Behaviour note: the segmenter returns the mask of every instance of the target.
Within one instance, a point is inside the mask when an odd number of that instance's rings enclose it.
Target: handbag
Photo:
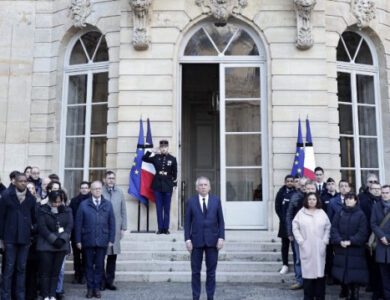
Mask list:
[[[374,232],[372,232],[367,243],[371,255],[372,255],[374,250],[376,249],[377,241],[376,237]],[[383,228],[386,223],[390,220],[390,213],[387,213],[387,214],[381,222],[379,226],[381,228]]]

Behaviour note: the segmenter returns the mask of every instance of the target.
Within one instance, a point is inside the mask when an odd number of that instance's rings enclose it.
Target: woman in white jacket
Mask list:
[[[304,200],[302,209],[297,214],[293,220],[293,234],[299,246],[301,264],[304,290],[304,300],[310,300],[312,299],[321,300],[325,299],[325,281],[324,274],[326,251],[326,246],[329,242],[331,224],[327,215],[321,208],[321,201],[316,193],[308,193]]]

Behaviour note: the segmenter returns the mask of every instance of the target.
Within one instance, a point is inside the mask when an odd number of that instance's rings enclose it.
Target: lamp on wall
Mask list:
[[[220,104],[219,91],[212,91],[211,94],[211,108],[209,112],[208,113],[212,115],[219,114],[219,106]]]

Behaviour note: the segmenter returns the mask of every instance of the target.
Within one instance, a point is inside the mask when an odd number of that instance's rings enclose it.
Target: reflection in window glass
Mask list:
[[[74,76],[70,76],[69,78],[68,99],[68,105],[71,104],[81,104],[86,102],[87,82],[87,75],[78,75]]]
[[[374,76],[358,75],[356,76],[357,84],[357,97],[358,103],[371,104],[375,104],[375,100],[374,81]]]
[[[84,105],[82,106],[72,106],[68,107],[67,120],[67,128],[66,133],[68,136],[83,135],[85,134],[85,107]]]
[[[377,139],[375,138],[360,138],[360,163],[362,168],[378,168],[378,152]]]
[[[260,69],[255,67],[241,67],[237,68],[226,68],[225,80],[226,92],[226,98],[260,98]]]
[[[225,107],[226,121],[226,132],[261,132],[260,109],[260,101],[226,101]]]
[[[107,115],[108,109],[107,104],[104,104],[100,105],[93,105],[92,108],[91,129],[91,134],[106,134],[107,132]]]
[[[355,167],[354,147],[354,141],[352,137],[340,137],[341,158],[341,166],[344,167],[350,168]]]
[[[358,54],[355,60],[356,63],[371,65],[373,65],[373,60],[370,49],[369,48],[366,42],[367,41],[363,41]]]
[[[350,102],[352,101],[351,92],[351,82],[350,75],[351,74],[347,73],[338,72],[337,80],[338,92],[338,101],[341,102]]]
[[[212,23],[208,23],[204,25],[204,27],[205,31],[209,34],[211,38],[217,47],[220,53],[223,53],[226,47],[233,36],[237,31],[238,27],[232,24],[227,24],[226,26],[218,27],[216,26]]]
[[[351,185],[352,190],[350,191],[353,192],[357,192],[356,189],[356,183],[355,170],[345,169],[343,170],[341,170],[341,179],[347,180]]]
[[[365,135],[374,136],[377,134],[376,129],[376,120],[375,107],[359,106],[358,107],[358,116],[359,120],[365,120],[361,122],[359,122],[359,134],[361,135]]]
[[[108,98],[108,74],[109,73],[106,72],[102,73],[98,73],[93,75],[93,92],[92,101],[95,102],[107,102]]]
[[[263,189],[262,186],[261,169],[226,169],[226,197],[228,202],[235,201],[263,201],[262,192]]]
[[[108,50],[107,44],[105,38],[103,38],[100,43],[99,47],[96,53],[94,58],[94,62],[98,62],[107,61],[109,60],[108,54]]]
[[[218,53],[212,44],[210,40],[203,30],[203,28],[200,28],[194,35],[190,40],[186,46],[184,54],[188,56],[216,56]]]
[[[226,166],[261,166],[261,135],[257,134],[249,134],[247,135],[226,135],[226,149],[228,149],[226,152]]]
[[[80,40],[78,40],[75,45],[72,52],[70,59],[70,65],[80,64],[84,64],[88,62],[88,59],[86,55]]]
[[[237,56],[241,55],[246,56],[246,55],[255,56],[259,55],[259,52],[256,44],[249,34],[241,29],[240,29],[236,35],[234,36],[233,41],[225,53],[225,55],[237,55]]]
[[[66,148],[65,167],[68,168],[81,168],[83,167],[84,159],[83,161],[84,153],[84,138],[80,137],[81,138],[77,137],[78,138],[66,138]]]
[[[105,167],[106,163],[106,152],[107,138],[105,137],[93,137],[91,138],[90,147],[90,167],[98,167],[100,168]]]
[[[90,169],[89,174],[89,179],[87,179],[91,182],[98,180],[102,181],[104,178],[104,177],[106,170],[96,169]]]
[[[342,34],[342,38],[343,38],[346,45],[351,58],[352,59],[355,57],[356,51],[359,45],[362,38],[361,36],[353,32],[346,32]]]
[[[73,48],[71,54],[69,63],[70,65],[91,63],[92,61],[99,62],[108,61],[108,50],[106,41],[104,36],[100,32],[92,31],[85,34],[78,39]]]
[[[339,122],[340,134],[353,134],[353,120],[352,109],[352,105],[339,104]]]
[[[64,174],[64,185],[66,189],[68,197],[69,198],[77,196],[79,193],[79,188],[80,184],[83,180],[83,171],[81,170],[66,170]]]
[[[89,32],[81,37],[81,39],[86,49],[88,54],[89,60],[92,60],[93,56],[95,51],[98,46],[98,44],[102,35],[101,33],[97,32]]]

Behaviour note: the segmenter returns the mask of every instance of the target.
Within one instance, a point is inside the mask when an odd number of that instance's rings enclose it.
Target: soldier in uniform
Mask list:
[[[155,151],[155,155],[151,157],[151,152],[148,151],[143,157],[143,161],[154,164],[156,171],[152,184],[152,188],[156,197],[156,204],[158,228],[157,234],[169,234],[170,205],[173,187],[177,185],[177,163],[176,158],[168,153],[168,148],[169,144],[167,140],[161,140],[159,144],[159,151]]]

